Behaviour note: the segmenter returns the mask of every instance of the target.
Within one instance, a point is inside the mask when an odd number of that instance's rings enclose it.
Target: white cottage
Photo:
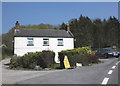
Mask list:
[[[51,50],[55,52],[55,62],[58,63],[59,63],[58,54],[58,52],[63,51],[61,50],[72,49],[74,48],[74,39],[72,33],[68,30],[69,31],[63,30],[59,30],[43,29],[21,29],[17,26],[16,26],[14,38],[14,54],[16,54],[18,56],[22,56],[27,53],[46,50]]]

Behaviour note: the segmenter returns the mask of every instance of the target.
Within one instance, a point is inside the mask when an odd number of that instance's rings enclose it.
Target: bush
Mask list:
[[[99,62],[98,58],[99,60],[98,56],[97,56],[94,54],[89,54],[87,55],[88,59],[88,62],[91,63],[95,63]]]
[[[34,52],[36,53],[31,53],[25,54],[25,55],[21,57],[22,61],[23,65],[22,63],[23,67],[23,68],[27,68],[31,69],[35,68],[36,65],[39,65],[37,63],[39,59],[40,57],[41,59],[41,52]]]
[[[4,47],[0,48],[0,50],[2,50],[1,54],[2,52],[2,57],[0,58],[4,59],[9,58],[13,56],[13,50],[10,49],[5,47]]]
[[[5,55],[8,56],[12,56],[13,54],[13,50],[10,49],[5,47],[2,47],[2,55],[5,56]]]
[[[48,68],[53,67],[54,61],[55,53],[51,51],[42,51],[42,60],[40,60],[44,62],[43,63],[42,67],[46,68],[47,67]]]
[[[83,65],[87,65],[92,62],[92,61],[97,62],[98,58],[96,56],[95,58],[95,53],[92,51],[90,47],[83,47],[81,48],[77,48],[69,50],[66,50],[59,52],[60,65],[63,69],[64,67],[64,63],[63,62],[65,55],[67,56],[70,63],[70,66],[74,67],[76,64],[77,63],[82,63]]]
[[[22,61],[21,57],[13,56],[11,59],[10,64],[10,68],[21,68],[22,66]]]
[[[24,68],[33,69],[36,67],[34,66],[39,66],[43,68],[53,67],[54,60],[55,54],[54,52],[50,51],[43,51],[41,52],[30,53],[23,55],[25,56],[20,57],[16,57],[16,56],[12,58],[10,66],[12,68],[20,68],[18,67]]]

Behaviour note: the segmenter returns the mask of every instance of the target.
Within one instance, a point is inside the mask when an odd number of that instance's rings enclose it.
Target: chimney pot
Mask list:
[[[18,21],[16,21],[15,28],[16,29],[20,29],[20,25]]]
[[[19,32],[20,26],[19,22],[17,20],[15,24],[14,34],[17,34]]]

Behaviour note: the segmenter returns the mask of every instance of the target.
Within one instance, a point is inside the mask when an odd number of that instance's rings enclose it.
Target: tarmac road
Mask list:
[[[110,58],[108,59],[100,59],[105,62],[103,63],[97,64],[92,66],[88,66],[74,69],[68,69],[60,71],[54,72],[49,73],[41,76],[37,76],[33,78],[28,79],[21,81],[15,83],[18,84],[100,84],[104,85],[111,84],[118,84],[118,66],[120,65],[120,61],[119,63],[118,58]]]
[[[35,78],[36,77],[45,75],[49,73],[56,72],[58,71],[38,71],[24,70],[10,70],[6,68],[8,67],[4,64],[6,64],[10,63],[10,59],[6,59],[1,62],[0,63],[1,64],[3,65],[0,65],[0,70],[2,67],[2,72],[0,72],[0,73],[2,76],[2,84],[15,84],[17,82],[26,80],[31,78]],[[61,71],[60,69],[59,71]]]

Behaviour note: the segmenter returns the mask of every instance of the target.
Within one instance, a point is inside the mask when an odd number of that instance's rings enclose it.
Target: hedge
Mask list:
[[[43,68],[52,68],[53,66],[55,54],[53,51],[43,51],[41,52],[37,52],[25,54],[25,55],[21,57],[17,57],[17,56],[12,57],[10,65],[10,68],[22,68],[33,69],[37,66],[39,66]]]
[[[65,55],[67,56],[70,63],[70,66],[73,67],[77,64],[75,63],[82,63],[84,65],[89,65],[91,63],[97,63],[98,61],[98,57],[94,55],[96,54],[91,50],[91,48],[90,47],[84,47],[80,48],[77,48],[69,50],[65,50],[60,52],[59,53],[60,64],[61,68],[64,68],[64,63],[63,62]]]

